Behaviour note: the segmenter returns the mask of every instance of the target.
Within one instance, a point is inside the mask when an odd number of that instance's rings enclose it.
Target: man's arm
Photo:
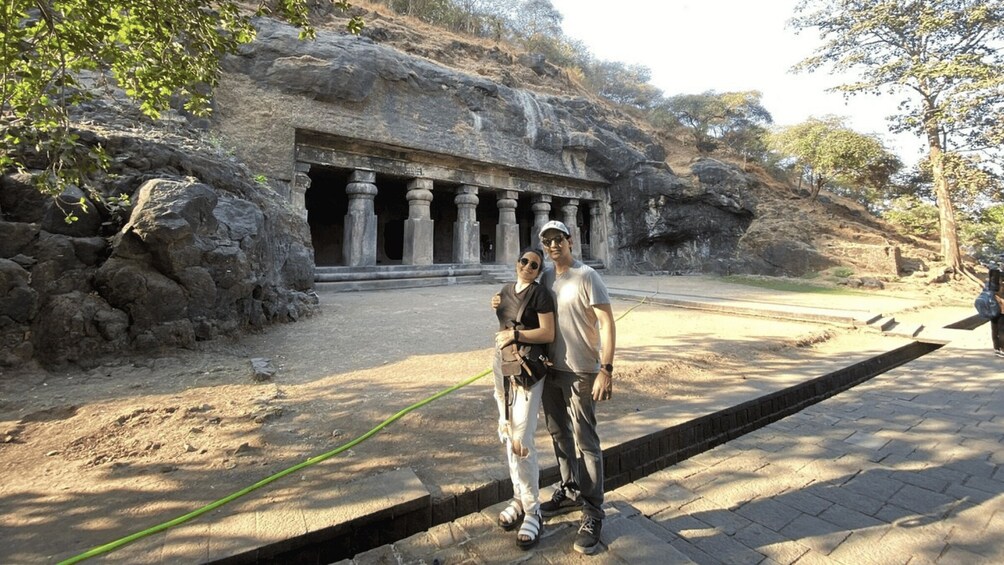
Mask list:
[[[600,325],[601,343],[601,365],[612,365],[616,347],[616,329],[611,304],[597,304],[592,307]],[[612,395],[612,373],[602,366],[594,384],[592,392],[593,399],[597,401],[609,399]]]

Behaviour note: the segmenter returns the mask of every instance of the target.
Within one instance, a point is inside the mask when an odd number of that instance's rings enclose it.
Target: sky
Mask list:
[[[859,95],[846,101],[840,93],[827,93],[826,89],[848,81],[825,72],[792,74],[788,70],[822,43],[814,29],[797,34],[786,26],[799,0],[551,0],[552,4],[563,16],[563,30],[567,36],[583,41],[595,57],[605,60],[644,65],[651,70],[651,83],[666,95],[755,90],[762,92],[762,104],[773,115],[775,126],[795,125],[813,116],[820,117],[830,114],[847,117],[849,126],[861,133],[876,134],[910,167],[921,157],[921,142],[914,136],[889,134],[885,117],[895,112],[898,99],[893,96],[880,97]]]

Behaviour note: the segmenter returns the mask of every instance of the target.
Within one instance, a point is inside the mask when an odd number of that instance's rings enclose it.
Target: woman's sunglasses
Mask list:
[[[525,257],[519,259],[520,265],[525,266],[529,265],[532,270],[538,269],[539,263],[535,261],[530,260]]]

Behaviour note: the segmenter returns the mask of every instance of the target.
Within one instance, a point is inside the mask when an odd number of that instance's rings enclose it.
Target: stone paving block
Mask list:
[[[636,519],[619,518],[604,521],[604,525],[601,533],[601,542],[605,545],[608,552],[629,563],[674,564],[685,565],[693,562],[670,545],[667,541],[658,537],[637,522],[642,520],[648,521],[644,518]]]
[[[702,497],[724,508],[735,508],[762,495],[764,490],[769,487],[767,481],[755,477],[745,478],[722,477],[721,480],[707,486],[701,492]]]
[[[949,483],[963,483],[969,475],[961,471],[942,466],[936,466],[924,470],[924,474],[933,477],[941,479]],[[935,455],[929,455],[928,460],[933,459]]]
[[[857,510],[866,514],[872,515],[876,512],[884,505],[884,501],[875,499],[835,485],[814,485],[808,488],[812,494],[843,506]]]
[[[536,550],[524,551],[517,546],[516,540],[517,530],[509,532],[496,528],[495,530],[469,540],[464,544],[468,552],[473,554],[483,561],[489,563],[518,563],[530,559],[533,553],[541,548],[539,541]]]
[[[991,478],[998,467],[984,460],[986,459],[971,459],[957,460],[951,462],[946,465],[947,468],[961,472],[974,477]],[[980,454],[976,457],[981,457],[985,454]]]
[[[383,545],[365,552],[358,554],[352,558],[352,562],[356,565],[397,565],[399,562],[392,545]]]
[[[716,530],[731,535],[740,529],[750,524],[749,520],[706,499],[700,499],[682,507],[680,511],[686,513],[695,519],[714,528]]]
[[[954,505],[956,498],[911,485],[905,485],[890,502],[896,505],[921,514],[930,515],[942,515]]]
[[[618,488],[613,491],[606,493],[605,499],[610,499],[611,495],[615,495],[621,499],[629,501],[645,496],[649,492],[638,483],[641,481],[637,482],[629,483]]]
[[[253,509],[245,504],[241,504],[234,508],[228,509],[230,511],[212,519],[209,540],[209,552],[210,560],[222,559],[234,555],[250,551],[259,545],[255,536],[255,518]]]
[[[895,479],[933,492],[943,493],[950,482],[931,473],[920,471],[916,472],[912,471],[897,471],[895,475]]]
[[[816,495],[804,488],[786,492],[781,495],[773,498],[778,502],[810,515],[817,516],[834,503]]]
[[[887,551],[880,541],[887,532],[887,527],[870,530],[855,531],[828,556],[842,563],[877,565],[905,565],[914,558],[914,553],[896,553]]]
[[[885,502],[894,497],[899,490],[904,487],[904,483],[897,480],[888,472],[880,469],[871,469],[860,474],[841,486],[842,489],[846,489],[864,496]]]
[[[456,564],[461,565],[487,565],[487,563],[475,554],[464,544],[460,544],[445,548],[436,553],[434,558],[439,560],[439,563],[446,565],[452,565]]]
[[[900,527],[909,528],[926,527],[940,530],[946,535],[950,532],[951,526],[946,520],[946,516],[919,514],[909,510],[898,507],[893,504],[887,504],[873,517],[886,523]]]
[[[839,504],[835,504],[822,512],[818,517],[823,520],[848,530],[858,530],[868,528],[885,526],[887,523],[852,509],[844,507]]]
[[[721,563],[732,565],[744,565],[750,563],[759,563],[765,555],[742,544],[731,537],[719,531],[708,535],[703,535],[687,539],[690,543],[696,546],[705,553],[711,555]]]
[[[497,527],[497,525],[494,518],[490,518],[480,511],[474,513],[459,517],[453,522],[464,530],[470,538],[475,538]]]
[[[789,524],[779,532],[791,539],[797,540],[801,543],[824,555],[829,555],[842,541],[848,537],[849,532],[835,525],[812,516],[803,515]]]
[[[736,532],[733,537],[735,540],[752,549],[757,549],[763,546],[787,541],[785,538],[775,531],[756,522],[752,522],[747,526]]]
[[[1004,493],[1004,481],[999,480],[992,478],[973,476],[966,480],[962,486],[978,490],[981,490],[994,495]]]
[[[705,467],[702,471],[687,476],[679,478],[677,482],[682,487],[692,492],[700,493],[701,489],[714,482],[720,479],[719,474]]]
[[[737,509],[736,513],[751,521],[766,527],[776,532],[781,530],[803,513],[790,506],[781,503],[774,499],[766,498],[752,501]]]
[[[773,543],[759,546],[754,548],[759,552],[764,554],[771,560],[777,563],[785,565],[789,565],[793,563],[806,563],[802,559],[811,554],[814,554],[810,548],[796,541],[787,540],[782,542]]]
[[[431,561],[431,558],[437,554],[440,549],[427,531],[423,531],[408,537],[393,544],[395,552],[400,555],[403,562],[408,563],[423,561]]]
[[[877,451],[883,448],[888,444],[889,440],[876,434],[857,430],[844,440],[845,442],[867,450]]]
[[[201,562],[209,561],[209,547],[208,543],[211,526],[210,521],[197,518],[177,527],[170,529],[163,533],[163,549],[159,553],[162,563],[178,563],[189,559]]]
[[[998,556],[989,556],[974,552],[967,547],[950,544],[938,561],[944,563],[960,564],[1001,563],[1004,557]]]
[[[661,512],[648,518],[652,521],[675,535],[688,539],[701,533],[714,530],[708,524],[697,519],[679,510]]]
[[[699,565],[721,565],[721,560],[717,559],[686,539],[682,538],[678,538],[669,544],[686,557]]]
[[[965,510],[953,516],[946,521],[947,533],[946,539],[951,546],[965,547],[983,554],[988,554],[997,551],[1004,551],[1000,543],[1004,530],[1004,519],[1000,515],[980,506],[970,506]],[[993,548],[984,548],[989,543]]]
[[[449,522],[432,527],[427,531],[433,543],[440,548],[445,548],[457,545],[462,542],[471,538],[464,529],[454,522]]]
[[[880,542],[884,552],[891,554],[909,554],[921,556],[938,556],[943,552],[947,544],[945,540],[946,534],[938,528],[926,525],[917,527],[906,527],[894,526],[890,528]]]

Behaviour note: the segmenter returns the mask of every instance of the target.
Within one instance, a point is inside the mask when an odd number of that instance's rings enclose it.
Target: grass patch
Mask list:
[[[740,275],[730,275],[722,277],[725,282],[787,292],[792,292],[826,294],[843,295],[864,295],[871,296],[872,293],[857,291],[842,287],[826,286],[788,279],[755,277]]]

